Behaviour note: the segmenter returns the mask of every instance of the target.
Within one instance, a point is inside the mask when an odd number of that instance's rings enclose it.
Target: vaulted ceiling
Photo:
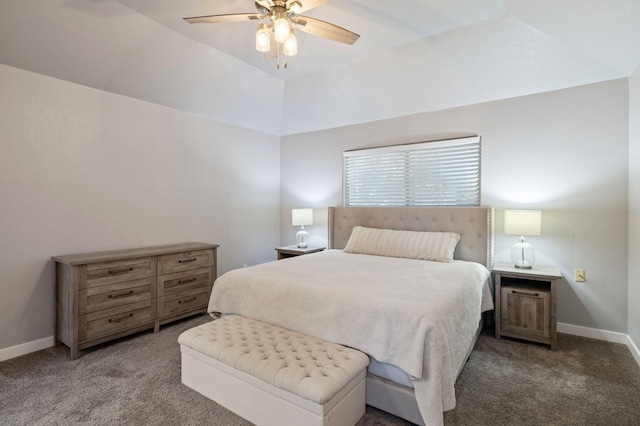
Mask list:
[[[407,0],[392,2],[385,0],[331,0],[303,14],[352,30],[362,36],[352,47],[298,32],[299,54],[288,61],[288,69],[276,69],[275,60],[267,60],[253,48],[257,21],[188,25],[182,17],[256,11],[252,0],[0,0],[0,63],[49,76],[199,114],[221,121],[274,134],[286,135],[507,98],[631,76],[640,63],[640,0]]]

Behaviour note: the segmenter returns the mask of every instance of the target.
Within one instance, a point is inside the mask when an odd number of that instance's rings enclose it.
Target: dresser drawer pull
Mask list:
[[[186,303],[196,300],[196,297],[195,296],[187,299],[179,300],[178,302],[179,304]]]
[[[197,258],[193,257],[195,258],[185,259],[179,260],[178,264],[179,263],[188,263],[193,262],[197,260]]]
[[[118,318],[111,318],[107,321],[110,323],[118,323],[133,316],[133,313],[129,313],[128,315]]]
[[[197,277],[192,277],[192,278],[181,280],[178,281],[178,285],[179,284],[195,281],[197,280]]]
[[[535,292],[536,293],[532,292],[522,291],[512,290],[512,293],[515,294],[525,295],[538,297],[539,295],[539,293]]]
[[[115,294],[110,294],[108,297],[112,299],[126,297],[134,293],[133,289],[123,293]]]
[[[113,269],[108,271],[109,274],[119,274],[133,271],[135,269],[132,267],[128,267],[130,268],[117,269]]]

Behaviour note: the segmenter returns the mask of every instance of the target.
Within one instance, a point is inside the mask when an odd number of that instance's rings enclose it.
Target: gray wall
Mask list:
[[[513,237],[502,235],[503,209],[534,208],[543,210],[542,236],[528,239],[536,248],[538,264],[559,266],[564,278],[559,285],[558,320],[563,323],[623,333],[627,332],[628,288],[627,277],[628,99],[628,80],[622,79],[597,84],[381,121],[283,137],[281,147],[281,244],[292,244],[295,232],[290,221],[291,207],[316,207],[316,225],[309,227],[312,245],[326,243],[326,207],[342,204],[342,150],[374,145],[426,140],[441,134],[478,133],[482,135],[482,204],[496,207],[496,256],[498,261],[509,261],[510,246],[515,242]],[[573,268],[585,268],[587,283],[573,283]]]
[[[0,350],[51,336],[54,331],[54,269],[49,257],[56,255],[192,241],[219,243],[219,272],[276,258],[273,249],[279,242],[279,137],[209,120],[195,115],[0,65],[0,289]]]
[[[629,264],[628,322],[629,326],[628,333],[636,346],[640,348],[640,66],[630,78],[629,144],[629,252],[628,256]]]
[[[188,241],[219,242],[219,272],[274,259],[273,246],[293,243],[296,230],[290,223],[291,207],[315,207],[315,225],[309,228],[312,244],[326,244],[326,206],[342,204],[342,150],[363,146],[424,140],[443,134],[478,133],[483,134],[483,204],[497,207],[496,255],[505,262],[513,239],[501,233],[503,208],[541,208],[543,212],[543,236],[530,239],[537,249],[539,263],[559,266],[565,278],[559,287],[559,322],[621,332],[628,332],[637,345],[640,340],[640,281],[629,277],[639,276],[640,240],[640,197],[640,70],[630,80],[630,105],[626,79],[518,98],[285,137],[279,147],[278,137],[210,120],[187,113],[0,65],[0,282],[0,349],[52,336],[54,320],[54,281],[51,255]],[[580,285],[572,281],[572,268],[586,268],[587,282]]]

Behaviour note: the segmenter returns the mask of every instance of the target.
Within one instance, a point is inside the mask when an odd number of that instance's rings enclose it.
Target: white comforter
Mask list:
[[[455,407],[454,383],[472,342],[482,313],[494,307],[487,282],[490,274],[483,265],[461,261],[446,263],[345,253],[340,250],[331,250],[231,271],[218,278],[213,288],[208,312],[236,313],[358,349],[381,361],[396,365],[412,376],[417,402],[426,425],[442,424],[442,413]]]

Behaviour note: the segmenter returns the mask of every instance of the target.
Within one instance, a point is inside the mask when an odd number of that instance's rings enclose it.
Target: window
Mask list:
[[[471,206],[480,205],[480,136],[464,138],[348,151],[343,152],[344,190],[344,206]]]

